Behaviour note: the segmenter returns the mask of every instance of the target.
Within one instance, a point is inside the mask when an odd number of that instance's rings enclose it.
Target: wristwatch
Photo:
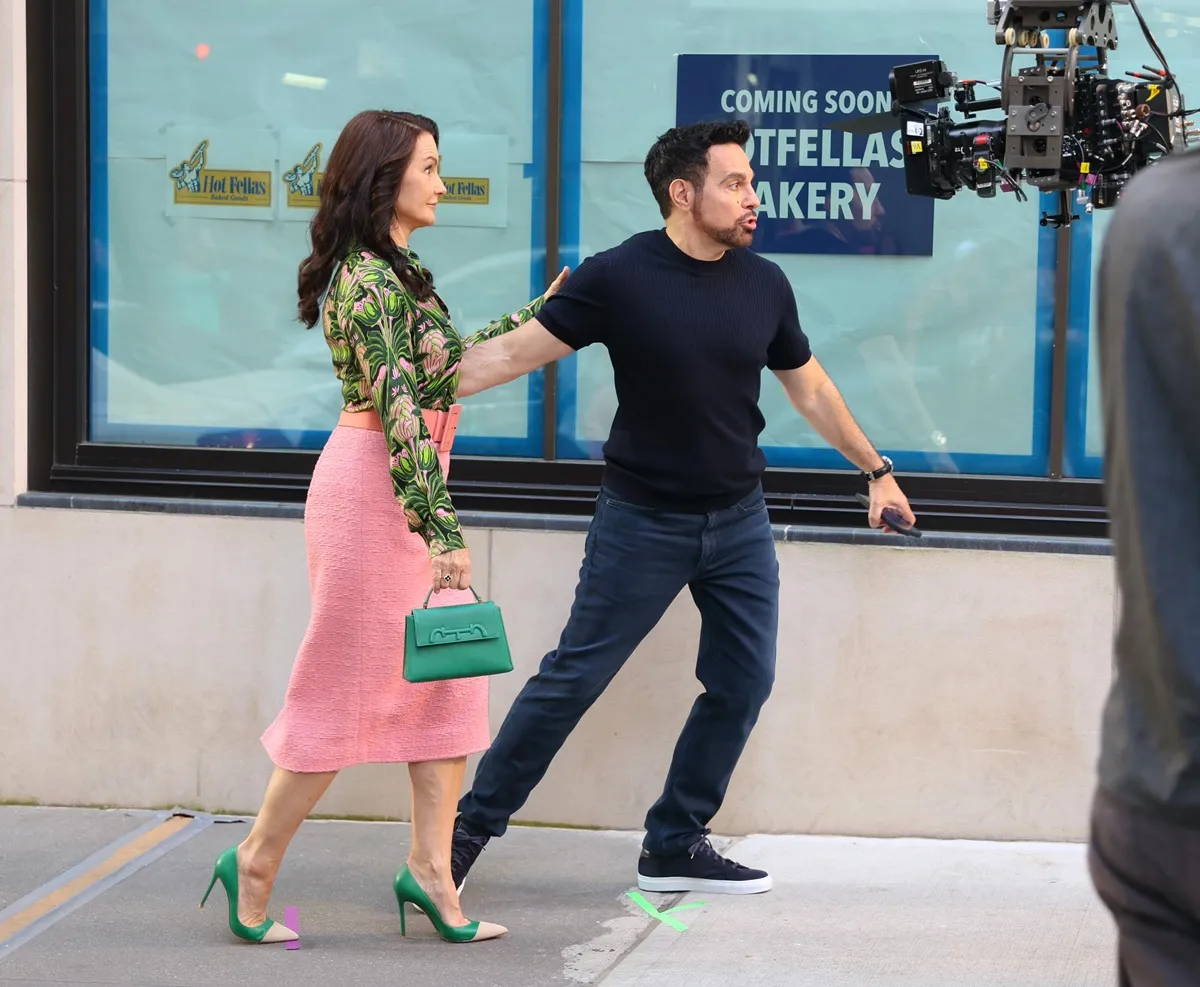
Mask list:
[[[893,462],[886,456],[881,456],[883,464],[881,467],[873,471],[861,471],[861,475],[869,482],[879,479],[893,472],[894,468]]]

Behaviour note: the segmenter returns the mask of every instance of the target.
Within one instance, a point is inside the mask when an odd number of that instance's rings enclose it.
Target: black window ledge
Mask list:
[[[921,539],[909,539],[864,528],[805,525],[773,524],[776,541],[887,547],[909,550],[938,549],[1102,556],[1113,554],[1110,538],[1034,536],[948,532],[925,532]],[[121,496],[36,492],[28,492],[17,496],[17,507],[174,514],[302,520],[305,506],[300,503]],[[585,532],[590,521],[589,516],[475,511],[459,511],[464,527],[545,532]]]

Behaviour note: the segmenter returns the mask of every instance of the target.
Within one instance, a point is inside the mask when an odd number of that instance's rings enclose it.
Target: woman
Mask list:
[[[467,756],[489,747],[487,677],[419,684],[403,679],[405,616],[423,603],[432,582],[440,606],[470,601],[470,557],[445,484],[457,415],[458,368],[464,348],[512,330],[533,316],[564,279],[565,269],[543,297],[462,340],[408,240],[416,229],[431,225],[445,188],[438,175],[438,128],[432,120],[414,114],[367,110],[349,121],[330,154],[311,231],[312,252],[299,267],[299,314],[307,328],[321,320],[344,396],[343,412],[316,465],[306,504],[305,523],[312,601],[312,617],[294,666],[283,709],[262,739],[276,767],[248,839],[219,856],[208,891],[220,879],[228,897],[230,930],[255,943],[297,939],[295,933],[265,916],[276,872],[292,837],[342,767],[371,762],[408,762],[412,789],[412,841],[409,856],[394,882],[404,932],[404,902],[416,904],[449,942],[479,941],[505,934],[502,926],[465,920],[451,878],[450,853],[453,823]]]

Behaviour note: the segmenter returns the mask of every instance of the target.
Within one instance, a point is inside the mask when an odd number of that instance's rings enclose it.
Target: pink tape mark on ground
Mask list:
[[[284,918],[284,924],[290,929],[299,933],[298,911],[298,907],[293,906],[285,907]],[[300,941],[297,939],[286,943],[286,949],[292,950],[300,948]]]

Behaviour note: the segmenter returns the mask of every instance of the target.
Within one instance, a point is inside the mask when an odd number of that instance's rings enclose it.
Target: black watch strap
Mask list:
[[[862,471],[862,475],[868,482],[879,479],[893,472],[894,467],[892,461],[886,456],[881,456],[883,463],[881,467],[873,471]]]

